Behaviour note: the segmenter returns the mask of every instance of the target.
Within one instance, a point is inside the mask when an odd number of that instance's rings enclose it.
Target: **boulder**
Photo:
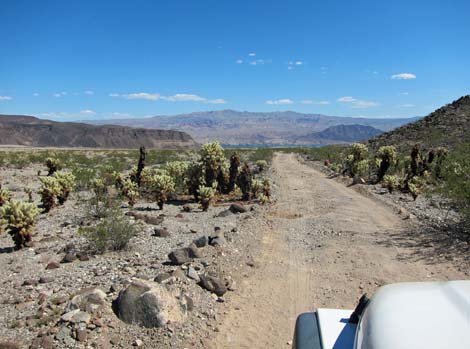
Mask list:
[[[172,264],[177,265],[181,265],[189,262],[194,258],[201,258],[201,254],[199,250],[195,244],[194,243],[189,246],[190,247],[182,248],[178,249],[171,252],[168,256]]]
[[[96,288],[87,288],[79,291],[71,300],[66,307],[66,311],[71,312],[69,311],[78,310],[85,311],[91,313],[95,313],[103,307],[106,303],[106,293],[100,289]]]
[[[115,302],[115,310],[118,317],[123,321],[127,323],[140,325],[147,328],[162,327],[168,323],[177,324],[182,323],[186,316],[182,313],[181,308],[174,297],[162,286],[154,282],[135,279],[128,287],[121,291]]]
[[[168,237],[170,234],[167,228],[155,228],[154,231],[154,236],[161,237]]]
[[[234,213],[243,213],[247,212],[247,210],[242,204],[236,203],[234,203],[230,205],[229,210]]]
[[[206,235],[202,236],[197,239],[193,240],[193,243],[199,248],[201,248],[207,246],[209,242],[209,239]]]

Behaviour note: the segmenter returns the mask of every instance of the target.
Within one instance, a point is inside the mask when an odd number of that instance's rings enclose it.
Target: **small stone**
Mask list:
[[[189,253],[187,248],[183,248],[172,251],[168,256],[173,265],[181,265],[185,263],[191,262],[191,258],[189,257]]]
[[[71,319],[71,322],[76,323],[84,322],[85,323],[89,323],[91,319],[91,315],[86,312],[82,311],[79,311],[73,315]]]
[[[47,270],[54,269],[56,269],[60,267],[60,264],[59,263],[55,261],[52,261],[48,263],[46,267]]]
[[[88,255],[84,254],[77,254],[77,256],[80,262],[81,261],[89,261],[90,259],[90,257]]]
[[[247,212],[247,209],[242,205],[238,203],[234,203],[230,205],[229,210],[234,213],[243,213]]]
[[[200,282],[200,278],[198,274],[195,269],[191,266],[188,268],[187,275],[190,279],[192,279],[196,281],[196,283]]]
[[[139,339],[136,339],[133,344],[133,345],[137,347],[141,347],[143,345],[143,341]]]
[[[222,217],[222,218],[230,216],[235,213],[230,210],[231,209],[227,209],[222,211],[215,217]]]
[[[226,241],[222,233],[219,235],[215,236],[211,236],[209,239],[209,244],[212,246],[219,246],[225,244]]]
[[[76,333],[76,337],[79,342],[85,342],[87,338],[87,331],[84,329],[77,329]]]
[[[168,237],[170,234],[167,228],[155,228],[154,231],[154,236],[161,237]]]
[[[120,341],[120,337],[116,335],[114,337],[113,335],[110,339],[110,343],[114,345],[118,345]]]
[[[72,317],[80,311],[79,309],[75,309],[66,313],[61,316],[61,321],[66,322],[70,322],[72,321]]]
[[[40,276],[39,283],[43,284],[52,282],[54,279],[53,277],[49,276],[42,276],[41,278]]]
[[[193,242],[188,248],[188,254],[190,258],[200,258],[202,257],[201,253],[198,248]]]
[[[172,278],[172,274],[165,272],[156,276],[154,280],[155,281],[159,283],[164,283],[171,278]]]
[[[188,204],[184,204],[182,208],[184,212],[191,212],[192,209],[190,205]]]
[[[227,291],[227,289],[223,281],[216,277],[209,275],[202,275],[201,277],[200,275],[200,280],[199,285],[205,289],[211,292],[216,294],[219,297],[224,295]]]
[[[0,342],[0,349],[19,349],[21,348],[21,344],[17,342]]]
[[[193,240],[193,243],[199,248],[201,248],[207,246],[209,242],[209,239],[206,235],[202,236],[197,239]]]
[[[71,252],[66,253],[66,254],[62,260],[61,263],[70,263],[76,260],[77,258],[77,257],[76,253],[71,251]]]
[[[31,280],[26,280],[23,282],[23,286],[36,286],[38,283],[38,281],[36,280],[29,279]]]

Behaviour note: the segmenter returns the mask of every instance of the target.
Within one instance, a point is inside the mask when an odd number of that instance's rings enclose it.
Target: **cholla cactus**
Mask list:
[[[267,178],[266,177],[263,181],[263,194],[268,200],[269,201],[271,197],[271,183],[269,179]]]
[[[241,163],[240,156],[236,153],[234,153],[230,158],[229,179],[227,190],[228,192],[232,192],[235,188],[237,180],[237,178],[239,174],[239,168]]]
[[[114,185],[119,191],[122,191],[123,184],[124,180],[124,176],[120,173],[116,171],[115,170],[112,174],[112,177]]]
[[[33,230],[35,220],[39,213],[39,209],[33,204],[12,200],[7,204],[0,208],[0,217],[2,217],[2,223],[6,224],[6,228],[9,234],[11,235],[17,249],[21,248],[28,244],[32,240]]]
[[[57,178],[53,177],[40,177],[41,185],[39,192],[41,199],[45,212],[47,212],[51,209],[57,205],[57,198],[62,194],[62,188]]]
[[[264,189],[263,181],[260,179],[252,179],[251,184],[251,193],[253,198],[258,199],[261,194],[262,196],[263,192],[263,187]]]
[[[256,160],[256,165],[261,173],[263,171],[267,168],[268,164],[266,160],[258,160],[257,162]]]
[[[48,176],[50,176],[54,174],[57,171],[62,169],[62,165],[59,159],[50,157],[49,157],[45,159],[45,164],[48,169]]]
[[[378,155],[379,163],[377,177],[377,181],[380,182],[384,177],[391,164],[395,163],[397,159],[397,157],[396,150],[394,146],[383,146],[378,149],[377,157]]]
[[[199,186],[206,186],[205,177],[205,171],[201,163],[197,162],[190,163],[186,172],[186,186],[189,194],[193,195],[196,201],[200,200],[199,199]]]
[[[358,143],[353,143],[350,148],[350,153],[347,157],[345,162],[346,164],[346,168],[345,172],[349,172],[350,176],[356,179],[364,177],[368,173],[369,167],[369,163],[366,159],[368,148],[364,144]]]
[[[92,181],[92,185],[91,186],[94,193],[96,197],[101,197],[107,194],[107,187],[103,179],[101,178],[97,178]]]
[[[417,176],[414,176],[408,183],[408,188],[414,200],[416,200],[419,194],[421,194],[424,188],[425,182],[426,181],[422,178]]]
[[[366,155],[367,157],[368,150],[367,146],[363,144],[359,143],[353,143],[350,147],[350,152],[352,156],[353,154],[354,161],[357,162],[365,159]]]
[[[201,207],[203,211],[207,211],[216,194],[216,189],[217,188],[213,187],[200,186],[198,189],[199,196],[199,200]]]
[[[437,178],[441,178],[442,167],[445,159],[447,158],[448,154],[449,153],[447,149],[443,147],[438,147],[434,152],[435,162],[434,160],[434,165],[433,169],[434,175]]]
[[[160,209],[163,209],[163,205],[167,200],[169,194],[175,191],[175,183],[174,179],[170,176],[166,174],[157,174],[152,177],[149,185],[149,189],[152,195],[154,195]]]
[[[389,193],[392,193],[394,189],[398,187],[399,183],[397,176],[393,175],[385,175],[382,180],[382,185],[383,187],[388,189]]]
[[[139,195],[137,183],[128,178],[127,178],[123,181],[122,190],[122,194],[127,198],[129,206],[133,207],[137,202]]]
[[[181,192],[185,192],[185,174],[187,173],[190,163],[187,161],[173,161],[166,163],[164,168],[168,174],[170,176],[174,179],[175,183],[175,187],[177,191]]]
[[[218,187],[217,188],[218,192],[223,194],[227,194],[231,191],[228,190],[229,188],[230,172],[229,174],[230,168],[230,163],[226,160],[224,160],[220,167],[217,178]]]
[[[75,190],[75,176],[71,173],[64,172],[60,171],[54,173],[53,177],[57,180],[61,188],[61,191],[57,198],[60,205],[64,204],[68,197],[71,191]]]
[[[1,188],[1,184],[0,186],[0,207],[4,205],[10,201],[12,196],[9,190]]]
[[[144,146],[139,147],[139,158],[137,167],[135,169],[135,173],[134,171],[131,175],[131,180],[138,184],[137,185],[139,188],[141,185],[141,181],[142,177],[141,176],[142,172],[144,169],[145,165],[146,151]]]
[[[238,178],[238,185],[243,194],[242,198],[244,199],[242,200],[250,200],[252,191],[251,189],[252,181],[252,177],[251,170],[248,164],[246,163],[245,163],[242,168],[242,169]]]
[[[207,143],[202,146],[200,152],[201,160],[203,167],[205,171],[205,179],[206,185],[211,186],[213,182],[217,180],[219,172],[225,160],[224,150],[218,142],[210,142],[212,143]]]

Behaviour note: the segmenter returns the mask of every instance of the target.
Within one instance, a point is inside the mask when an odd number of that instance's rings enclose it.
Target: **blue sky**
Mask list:
[[[252,0],[248,1],[194,0],[142,1],[91,1],[87,0],[49,1],[1,0],[0,5],[0,113],[30,114],[45,118],[69,120],[134,117],[224,109],[263,111],[291,110],[340,116],[401,117],[424,115],[438,107],[470,92],[470,4],[469,0],[453,1],[380,1],[376,0],[280,1]]]

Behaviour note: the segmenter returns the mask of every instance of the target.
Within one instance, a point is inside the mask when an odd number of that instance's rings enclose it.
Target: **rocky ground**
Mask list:
[[[39,217],[34,246],[13,252],[11,238],[4,233],[0,239],[0,342],[12,342],[10,347],[0,344],[0,348],[225,348],[277,348],[290,345],[296,315],[319,306],[352,308],[363,292],[373,293],[382,284],[400,281],[468,279],[470,275],[468,260],[469,244],[446,235],[428,234],[429,217],[443,214],[422,197],[415,202],[381,192],[381,187],[349,186],[345,179],[329,177],[318,164],[304,163],[294,154],[275,154],[271,173],[275,201],[272,205],[245,204],[246,212],[236,213],[229,210],[231,202],[221,203],[204,213],[193,203],[189,211],[179,202],[169,203],[161,212],[153,204],[139,203],[131,217],[140,231],[126,250],[98,255],[87,253],[86,242],[77,232],[86,204],[76,194],[65,205]],[[20,199],[24,185],[37,188],[37,168],[29,167],[21,170],[1,169],[0,181]],[[144,327],[163,324],[159,329]]]

